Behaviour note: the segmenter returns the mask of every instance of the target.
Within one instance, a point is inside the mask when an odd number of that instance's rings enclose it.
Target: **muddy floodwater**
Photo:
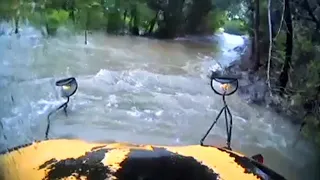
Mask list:
[[[71,98],[68,109],[69,116],[67,118],[61,111],[52,117],[52,128],[50,132],[50,138],[62,137],[73,138],[79,138],[92,141],[123,141],[137,143],[147,143],[167,145],[180,145],[197,144],[220,110],[222,105],[221,97],[217,96],[210,88],[207,76],[209,70],[227,65],[239,55],[231,49],[243,43],[242,37],[222,33],[206,38],[195,38],[191,41],[181,38],[177,40],[163,41],[137,37],[121,36],[108,36],[98,33],[90,34],[88,45],[84,45],[84,39],[82,35],[74,36],[63,30],[54,38],[43,38],[39,32],[29,27],[23,27],[20,37],[3,34],[0,38],[0,100],[1,104],[0,115],[3,126],[0,139],[1,150],[37,139],[43,139],[46,126],[46,115],[52,110],[65,101],[59,95],[54,83],[58,79],[73,76],[77,79],[79,86],[77,93]],[[247,105],[237,94],[227,98],[234,120],[232,144],[233,149],[242,152],[248,156],[258,153],[264,154],[266,164],[290,180],[306,179],[310,180],[317,179],[316,172],[319,168],[316,164],[317,155],[313,146],[303,139],[293,147],[298,127],[292,125],[286,120],[264,108]],[[206,142],[217,145],[225,145],[225,129],[224,122],[222,118],[209,136]]]

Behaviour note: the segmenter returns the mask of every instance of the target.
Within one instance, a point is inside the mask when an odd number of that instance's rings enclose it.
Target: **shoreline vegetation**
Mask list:
[[[238,35],[249,35],[242,48],[237,46],[234,50],[242,53],[239,61],[226,69],[227,73],[233,73],[241,76],[239,92],[248,102],[269,107],[281,114],[290,118],[294,124],[305,124],[302,130],[302,135],[307,137],[320,146],[320,62],[319,58],[320,52],[320,4],[315,0],[283,0],[277,1],[265,0],[165,0],[24,0],[1,0],[0,5],[0,21],[12,23],[12,34],[19,34],[21,24],[27,22],[32,26],[41,30],[45,36],[55,36],[59,27],[65,27],[77,33],[84,33],[84,43],[87,44],[87,38],[93,31],[101,31],[107,34],[140,36],[159,39],[172,39],[189,35],[199,36],[210,35],[223,29],[226,33]],[[0,36],[5,33],[0,27]]]

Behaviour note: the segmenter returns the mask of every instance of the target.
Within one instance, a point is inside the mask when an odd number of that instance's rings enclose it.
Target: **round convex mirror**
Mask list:
[[[234,77],[230,77],[216,76],[211,76],[211,87],[212,89],[216,94],[228,96],[233,94],[237,91],[238,87],[238,79]],[[217,87],[214,86],[214,82],[220,83],[219,84],[219,86]]]
[[[78,85],[76,79],[74,77],[70,77],[70,78],[63,79],[56,82],[56,86],[62,87],[61,88],[61,92],[63,97],[70,97],[77,91]]]

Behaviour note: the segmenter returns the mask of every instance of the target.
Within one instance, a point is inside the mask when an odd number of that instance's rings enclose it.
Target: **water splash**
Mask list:
[[[69,118],[58,112],[53,118],[53,128],[50,136],[57,137],[76,137],[95,141],[114,140],[129,141],[139,143],[174,144],[198,144],[201,137],[220,109],[222,104],[220,97],[215,95],[211,90],[206,76],[209,69],[219,69],[218,61],[232,61],[237,54],[226,50],[236,46],[225,43],[220,53],[212,54],[212,45],[197,47],[197,45],[184,44],[180,41],[162,41],[124,37],[116,37],[94,34],[89,37],[91,43],[87,46],[83,46],[83,37],[77,36],[39,40],[36,47],[28,46],[31,40],[26,38],[15,39],[15,37],[0,36],[0,50],[5,56],[0,60],[1,84],[0,92],[2,100],[1,120],[6,128],[2,133],[7,134],[8,140],[0,139],[2,147],[10,147],[36,139],[43,139],[45,128],[45,117],[48,112],[60,104],[62,100],[53,85],[54,81],[62,77],[75,76],[79,84],[78,92],[71,100],[69,107]],[[227,99],[234,117],[234,127],[233,140],[234,148],[250,155],[259,152],[270,154],[267,160],[268,165],[290,176],[290,172],[283,168],[288,166],[290,170],[300,171],[301,167],[312,161],[315,157],[311,145],[304,141],[294,149],[290,147],[295,133],[292,128],[284,119],[264,109],[250,107],[235,95]],[[220,121],[208,140],[214,142],[225,137],[224,121]],[[11,93],[14,97],[15,101],[14,105],[9,102]],[[279,165],[279,158],[285,165]],[[292,163],[299,160],[299,165]],[[7,47],[11,42],[11,49]],[[287,128],[278,128],[282,126]]]

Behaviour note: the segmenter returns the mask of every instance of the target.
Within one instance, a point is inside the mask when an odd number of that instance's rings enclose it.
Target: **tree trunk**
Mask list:
[[[159,10],[156,14],[156,15],[152,20],[150,23],[149,29],[148,30],[148,34],[151,34],[154,28],[154,27],[159,15]]]
[[[259,69],[260,65],[260,46],[259,48],[260,34],[259,30],[260,24],[260,0],[255,0],[255,20],[254,35],[255,33],[254,44],[255,48],[254,49],[254,63],[253,70],[256,71]]]
[[[85,45],[87,45],[87,27],[85,30]]]
[[[75,6],[75,0],[72,0],[71,5],[71,10],[70,15],[71,17],[73,22],[75,23],[76,22],[75,13],[75,8],[76,4]]]
[[[15,24],[15,34],[18,34],[19,32],[19,15],[18,15],[14,18]]]
[[[284,16],[287,27],[286,40],[286,45],[285,60],[281,73],[279,77],[279,82],[281,94],[282,95],[288,82],[290,65],[291,63],[292,54],[293,44],[293,31],[291,13],[290,4],[290,0],[285,0],[285,14]]]
[[[272,0],[268,0],[268,17],[269,33],[269,50],[268,54],[267,69],[267,82],[270,92],[271,95],[271,90],[270,73],[270,68],[272,56],[273,37],[274,32],[272,24],[271,12],[272,8]]]
[[[131,11],[130,27],[130,31],[131,35],[138,36],[139,36],[139,22],[138,11],[136,3],[132,8]]]
[[[88,42],[87,38],[88,34],[89,23],[90,17],[90,13],[88,9],[87,10],[87,14],[85,26],[85,44],[86,46]]]
[[[123,16],[123,25],[122,30],[123,28],[123,32],[125,32],[126,22],[127,15],[128,13],[128,9],[125,9]]]
[[[74,14],[75,10],[75,0],[68,0],[64,1],[62,5],[62,9],[69,12],[70,13],[69,16],[73,21],[74,23],[75,21],[75,12]]]
[[[254,32],[255,34],[254,27],[254,19],[255,21],[254,15],[255,11],[254,10],[254,0],[249,1],[251,2],[249,7],[250,15],[249,13],[250,18],[249,25],[250,29],[249,27],[249,35],[251,38],[251,43],[250,47],[251,49],[250,57],[251,63],[254,58],[255,47],[254,38],[255,37]],[[252,68],[252,65],[249,67]]]

